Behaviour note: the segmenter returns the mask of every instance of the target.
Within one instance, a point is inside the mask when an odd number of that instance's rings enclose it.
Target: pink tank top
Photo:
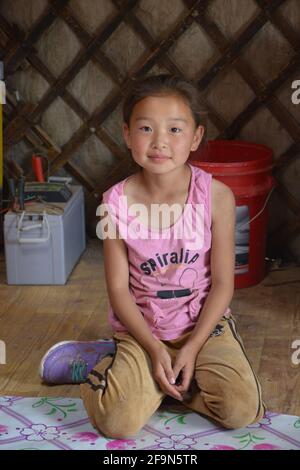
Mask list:
[[[211,286],[210,254],[211,246],[211,187],[212,175],[199,168],[189,164],[191,171],[191,178],[189,188],[188,198],[184,209],[173,225],[168,228],[160,230],[151,229],[138,222],[137,216],[131,215],[126,203],[126,198],[123,192],[124,186],[129,177],[116,184],[104,193],[102,203],[107,204],[111,218],[116,225],[127,247],[129,266],[129,289],[152,333],[157,338],[163,340],[175,339],[194,328]],[[127,331],[119,320],[110,305],[109,310],[109,321],[115,331]],[[225,315],[231,310],[227,308]]]

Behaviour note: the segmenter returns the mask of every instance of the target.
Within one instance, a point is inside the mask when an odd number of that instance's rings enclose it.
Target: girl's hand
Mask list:
[[[189,389],[192,380],[194,376],[195,364],[198,353],[197,349],[194,348],[188,344],[187,344],[181,348],[176,357],[175,362],[173,366],[173,370],[176,382],[175,388],[181,395],[183,400],[185,394]]]
[[[171,358],[168,352],[162,343],[158,343],[154,349],[149,353],[151,358],[154,378],[163,392],[178,400],[182,401],[182,396],[180,392],[176,389],[175,382],[176,378],[172,369],[172,365]]]

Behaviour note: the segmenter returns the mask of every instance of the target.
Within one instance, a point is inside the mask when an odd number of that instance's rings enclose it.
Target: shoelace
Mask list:
[[[71,364],[71,378],[73,382],[81,382],[85,380],[87,376],[87,363],[81,359],[77,359],[79,360],[74,360]]]

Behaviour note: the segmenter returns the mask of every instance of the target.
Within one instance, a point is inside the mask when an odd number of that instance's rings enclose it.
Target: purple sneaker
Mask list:
[[[100,362],[102,358],[108,355],[114,356],[115,350],[115,342],[112,340],[101,339],[93,341],[65,341],[57,343],[49,349],[41,360],[39,373],[42,380],[46,383],[60,384],[73,383],[82,383],[96,364]]]

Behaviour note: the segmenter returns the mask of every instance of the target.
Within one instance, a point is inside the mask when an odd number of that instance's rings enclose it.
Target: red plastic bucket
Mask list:
[[[239,141],[219,141],[209,141],[201,148],[190,154],[189,162],[212,174],[214,177],[230,187],[236,198],[235,263],[235,288],[242,288],[257,284],[266,276],[265,252],[268,216],[267,203],[275,183],[271,173],[273,165],[273,153],[271,149],[263,145]]]

